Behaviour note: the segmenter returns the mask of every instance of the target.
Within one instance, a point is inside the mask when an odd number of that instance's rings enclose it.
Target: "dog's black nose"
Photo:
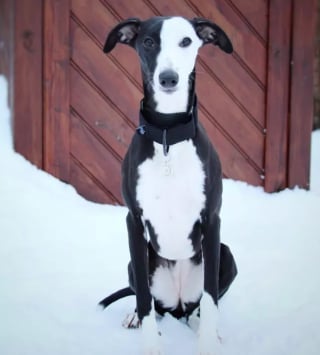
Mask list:
[[[174,88],[178,83],[179,79],[179,77],[177,73],[171,70],[166,70],[159,74],[159,81],[161,86],[166,89]]]

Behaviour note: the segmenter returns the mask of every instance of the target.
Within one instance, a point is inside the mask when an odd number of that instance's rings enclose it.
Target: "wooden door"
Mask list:
[[[234,53],[228,56],[213,46],[207,46],[201,49],[196,69],[200,119],[207,131],[221,158],[225,177],[241,180],[257,186],[263,186],[266,191],[277,191],[293,183],[306,187],[308,182],[308,159],[312,114],[308,95],[312,87],[312,63],[307,62],[312,56],[312,39],[301,42],[306,33],[313,36],[314,24],[312,11],[315,1],[303,2],[296,0],[210,0],[187,0],[176,2],[161,0],[49,0],[44,3],[43,54],[43,168],[61,179],[74,185],[81,194],[92,200],[105,203],[122,203],[120,188],[121,163],[138,122],[139,101],[142,97],[142,91],[138,58],[133,50],[125,46],[117,46],[113,52],[106,56],[102,50],[106,35],[115,24],[128,17],[139,17],[143,19],[157,15],[179,15],[189,17],[207,17],[219,24],[231,38],[234,46]],[[299,89],[298,80],[304,77],[304,91]],[[294,164],[296,158],[299,162],[299,168]]]

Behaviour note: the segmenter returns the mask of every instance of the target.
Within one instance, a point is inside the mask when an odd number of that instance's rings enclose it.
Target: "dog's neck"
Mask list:
[[[197,100],[195,92],[195,79],[193,74],[189,82],[189,88],[187,104],[184,112],[180,110],[167,113],[157,111],[157,105],[151,93],[146,90],[144,98],[141,102],[139,127],[137,129],[138,134],[142,135],[153,141],[163,145],[163,149],[164,155],[167,155],[170,146],[183,141],[194,138],[196,134],[198,118],[197,115]]]

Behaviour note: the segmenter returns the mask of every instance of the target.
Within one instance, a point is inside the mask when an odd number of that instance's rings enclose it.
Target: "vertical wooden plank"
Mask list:
[[[268,73],[267,84],[266,126],[265,166],[265,183],[264,187],[265,191],[270,192],[278,191],[286,187],[287,179],[287,146],[288,139],[287,135],[288,125],[289,89],[291,26],[291,15],[292,7],[291,0],[270,0],[269,5]]]
[[[14,143],[15,149],[38,167],[42,168],[42,63],[42,45],[43,33],[42,29],[43,9],[41,0],[16,0],[14,12],[15,16],[14,21],[15,32],[14,39]]]
[[[69,0],[48,0],[44,2],[44,35],[45,39],[44,44],[44,169],[53,175],[64,181],[69,181],[69,123],[70,109],[69,61],[70,56],[69,33],[70,5]]]
[[[310,158],[310,147],[313,116],[313,65],[315,42],[316,12],[316,0],[300,1],[302,0],[293,0],[293,15],[292,56],[291,90],[289,144],[288,181],[288,187],[298,186],[304,188],[309,188]]]
[[[12,23],[13,9],[13,5],[12,1],[8,0],[2,0],[0,3],[0,74],[5,75],[8,79],[10,71],[10,64],[12,56],[12,49],[11,47],[12,39],[11,37],[13,33]]]
[[[13,11],[14,9],[13,2],[9,0],[2,0],[0,3],[0,75],[4,75],[7,79],[9,84],[8,103],[10,108],[12,109],[12,100],[13,78],[13,23],[14,15]]]

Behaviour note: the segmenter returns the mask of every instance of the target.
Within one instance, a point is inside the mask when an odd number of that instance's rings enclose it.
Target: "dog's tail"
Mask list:
[[[127,287],[122,289],[121,289],[110,295],[105,298],[99,302],[99,306],[100,306],[104,309],[110,305],[118,300],[126,297],[129,296],[135,295],[134,291],[129,287]]]

